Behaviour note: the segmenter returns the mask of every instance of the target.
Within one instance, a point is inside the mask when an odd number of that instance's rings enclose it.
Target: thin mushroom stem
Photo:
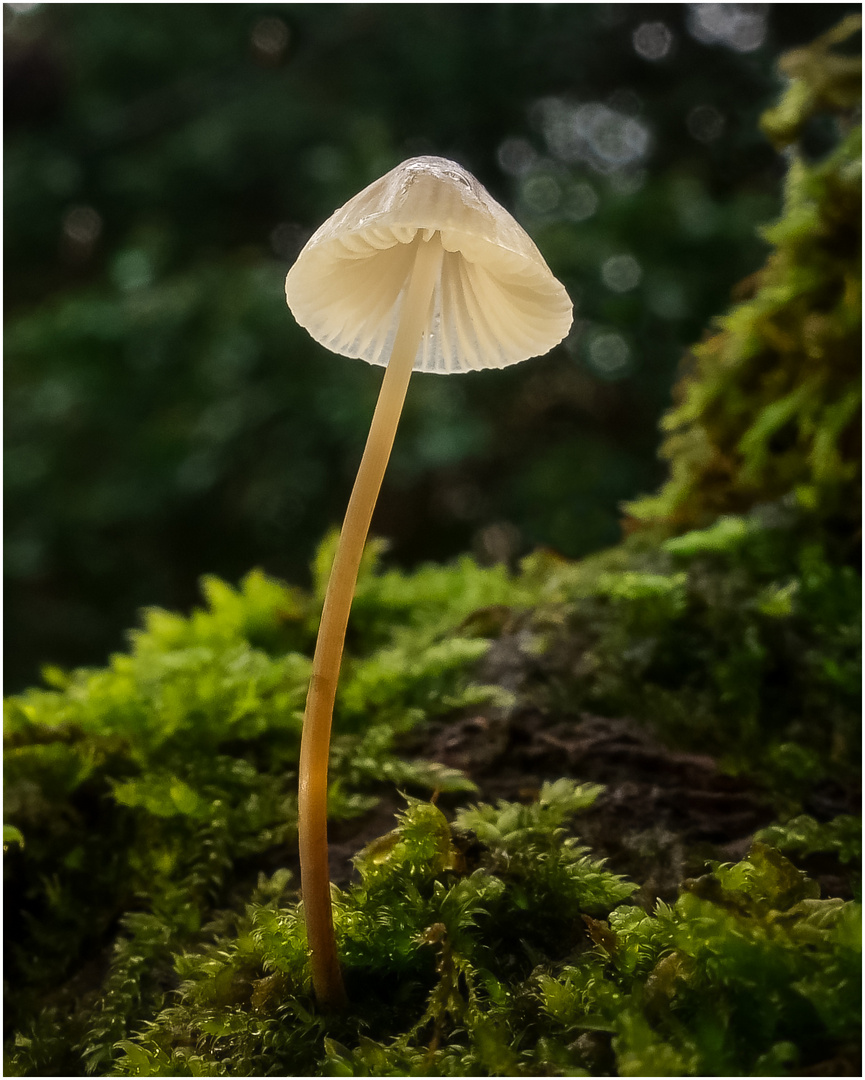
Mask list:
[[[299,840],[303,905],[314,990],[320,1006],[336,1010],[345,1005],[347,1000],[337,956],[331,904],[327,840],[327,776],[332,716],[347,624],[362,555],[377,497],[389,458],[418,348],[429,325],[432,297],[439,278],[444,251],[438,232],[427,240],[417,233],[415,262],[402,305],[398,327],[354,487],[351,494],[325,598],[303,724],[299,769]]]

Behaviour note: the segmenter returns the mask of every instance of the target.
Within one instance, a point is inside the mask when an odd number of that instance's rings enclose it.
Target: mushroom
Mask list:
[[[324,1008],[339,1008],[346,1000],[336,949],[331,906],[326,824],[327,776],[331,723],[346,629],[360,562],[412,370],[445,374],[506,366],[545,353],[564,338],[572,323],[572,306],[564,288],[552,274],[531,238],[468,172],[453,161],[430,156],[408,159],[352,198],[315,232],[286,276],[286,300],[297,322],[329,350],[386,367],[377,404],[343,525],[323,607],[303,725],[299,770],[299,836],[302,898],[315,995]]]

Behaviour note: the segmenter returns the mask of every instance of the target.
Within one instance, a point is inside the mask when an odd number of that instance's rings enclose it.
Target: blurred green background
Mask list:
[[[322,533],[342,519],[382,371],[326,352],[295,325],[283,301],[283,275],[314,228],[351,195],[406,157],[426,153],[450,156],[470,169],[530,232],[576,303],[574,331],[551,355],[499,373],[415,377],[372,531],[391,539],[391,559],[405,566],[470,550],[483,560],[513,559],[541,544],[572,558],[617,540],[620,502],[651,490],[662,480],[656,427],[684,350],[728,304],[732,287],[760,265],[765,251],[755,229],[777,213],[783,164],[759,132],[758,116],[779,94],[776,60],[785,49],[808,42],[858,4],[434,4],[377,5],[5,4],[6,690],[34,681],[42,663],[101,663],[145,604],[190,607],[205,571],[235,580],[255,564],[300,585]],[[816,127],[809,136],[817,153],[832,134]]]

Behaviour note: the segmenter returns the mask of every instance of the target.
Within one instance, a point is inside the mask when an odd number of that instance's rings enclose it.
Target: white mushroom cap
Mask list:
[[[564,288],[554,277],[534,243],[510,214],[462,166],[441,157],[418,157],[407,160],[349,200],[314,233],[286,277],[286,300],[298,323],[330,351],[386,366],[399,320],[401,304],[415,260],[416,239],[440,243],[444,249],[441,273],[432,298],[428,331],[423,334],[413,369],[443,373],[506,366],[547,352],[564,338],[572,323],[572,305]]]

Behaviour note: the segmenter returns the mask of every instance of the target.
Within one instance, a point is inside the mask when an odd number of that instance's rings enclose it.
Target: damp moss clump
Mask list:
[[[861,29],[861,19],[852,15],[813,44],[787,55],[780,66],[791,82],[777,107],[766,114],[762,123],[769,138],[789,157],[782,218],[762,232],[773,248],[765,267],[740,288],[751,296],[719,320],[718,330],[694,349],[676,391],[676,404],[661,423],[666,435],[660,454],[670,463],[670,478],[657,495],[633,503],[627,508],[636,522],[662,524],[677,530],[706,526],[722,514],[741,514],[762,503],[786,497],[824,519],[852,527],[861,519],[861,154],[861,56],[848,53]],[[806,153],[810,134],[817,125],[835,134],[836,146],[825,157],[813,162]]]
[[[859,876],[858,821],[850,813],[819,821],[801,812],[820,782],[850,773],[857,714],[856,589],[850,573],[801,543],[801,529],[784,520],[731,519],[649,549],[641,539],[577,565],[534,555],[515,576],[471,563],[401,575],[368,559],[359,593],[369,632],[354,640],[339,705],[332,778],[332,820],[349,826],[395,788],[415,793],[396,830],[369,845],[356,860],[361,882],[336,896],[338,930],[353,1007],[351,1021],[317,1017],[310,994],[293,865],[297,751],[317,599],[254,572],[237,591],[211,578],[205,584],[208,606],[186,618],[152,610],[126,653],[102,671],[45,672],[56,687],[31,691],[7,702],[6,794],[8,834],[6,901],[13,928],[8,950],[10,1065],[21,1074],[132,1071],[139,1075],[258,1074],[377,1068],[505,1071],[600,1067],[623,1045],[656,1056],[667,1040],[640,1011],[646,989],[632,981],[628,1030],[612,1025],[620,996],[613,936],[635,919],[647,936],[634,938],[635,957],[659,942],[656,963],[669,956],[673,937],[658,938],[664,906],[648,911],[626,904],[637,885],[609,871],[564,829],[574,814],[592,814],[601,786],[565,780],[542,787],[538,803],[461,806],[475,788],[469,776],[403,750],[412,734],[462,715],[501,715],[529,707],[576,721],[582,709],[637,716],[672,742],[727,755],[729,765],[757,776],[778,821],[763,837],[795,860],[819,852],[840,860],[855,891]],[[552,1003],[578,986],[586,1023],[566,1042],[552,1010],[546,1035],[536,1025],[538,986]],[[518,642],[525,665],[515,690],[483,683],[478,663],[507,640]],[[855,948],[831,924],[816,963],[855,962]],[[669,1050],[670,1060],[701,1069],[710,1042]],[[836,1037],[829,1032],[788,1052],[789,1059],[806,1061]],[[723,903],[712,924],[736,943],[740,933]],[[698,985],[709,1003],[719,992],[710,964]],[[813,908],[855,919],[855,902]],[[812,910],[798,907],[787,922],[809,926]],[[652,967],[629,961],[629,976],[649,978]],[[447,818],[427,799],[435,790],[452,810]],[[779,1026],[788,1004],[774,994]],[[820,899],[813,880],[801,899]],[[601,967],[595,952],[613,949]]]
[[[465,806],[476,785],[459,771],[405,752],[407,738],[456,716],[510,714],[528,706],[577,720],[582,708],[638,717],[676,744],[695,740],[759,776],[779,819],[763,838],[795,859],[819,852],[842,859],[855,889],[861,863],[851,814],[820,822],[801,813],[820,778],[844,773],[856,725],[856,600],[850,573],[808,547],[794,521],[728,519],[652,548],[639,538],[578,565],[534,555],[516,575],[464,561],[407,574],[384,570],[371,549],[359,587],[359,622],[340,694],[332,770],[331,819],[350,828],[396,788],[413,793],[396,830],[369,844],[355,860],[360,881],[336,893],[337,927],[353,1008],[346,1018],[321,1017],[312,1003],[294,866],[296,763],[319,586],[308,595],[254,572],[236,590],[212,578],[205,581],[206,606],[186,618],[155,610],[105,671],[45,672],[50,684],[6,702],[6,903],[12,927],[7,954],[8,1070],[18,1074],[173,1075],[446,1074],[553,1074],[574,1069],[704,1068],[717,1035],[702,1031],[723,987],[735,999],[737,980],[764,947],[779,950],[768,1031],[735,1033],[736,1009],[724,1058],[746,1072],[766,1053],[768,1063],[809,1061],[844,1040],[822,1022],[785,1035],[788,985],[799,934],[814,939],[799,961],[820,992],[836,992],[839,966],[856,963],[850,929],[859,907],[839,897],[820,900],[818,886],[765,844],[745,861],[800,883],[786,908],[770,888],[746,921],[752,949],[717,982],[715,961],[692,967],[678,944],[711,923],[722,961],[726,942],[737,956],[743,913],[713,885],[689,885],[677,906],[642,909],[627,903],[638,886],[605,866],[567,829],[573,816],[593,814],[602,786],[566,779],[541,786],[537,802]],[[481,679],[493,645],[517,641],[525,668],[490,685]],[[651,989],[663,980],[666,1023],[657,1027]],[[685,999],[700,1018],[682,1031],[678,1012]],[[326,579],[329,540],[316,561],[316,583]],[[780,677],[792,680],[789,696],[777,701]],[[436,790],[448,816],[427,800]],[[808,723],[821,702],[823,723]]]
[[[173,960],[174,992],[139,1032],[117,1041],[110,1075],[152,1076],[253,1075],[605,1075],[779,1075],[840,1046],[849,1052],[858,1035],[858,904],[818,897],[819,888],[774,849],[758,843],[738,865],[716,865],[703,877],[686,883],[680,900],[648,912],[627,902],[635,886],[609,871],[561,828],[570,817],[590,808],[599,789],[565,780],[544,786],[534,804],[475,805],[458,813],[452,826],[432,804],[410,800],[395,831],[358,854],[359,883],[335,895],[336,929],[353,1008],[342,1016],[320,1016],[313,1011],[303,926],[284,871],[262,879],[242,911],[219,914],[205,930],[208,941]]]
[[[818,899],[818,888],[774,849],[756,843],[748,857],[689,883],[678,903],[648,913],[626,902],[635,887],[605,869],[556,826],[570,814],[590,806],[597,791],[562,780],[543,789],[535,805],[476,806],[458,814],[453,826],[431,805],[411,802],[394,834],[357,856],[362,883],[336,898],[337,932],[354,1006],[347,1016],[324,1018],[311,1014],[302,925],[295,911],[277,907],[280,881],[261,883],[276,895],[250,905],[233,927],[231,941],[178,960],[178,1001],[162,1011],[140,1037],[124,1043],[115,1071],[119,1075],[592,1075],[615,1064],[620,1075],[770,1075],[785,1071],[831,1046],[857,1039],[857,904]],[[178,1046],[177,1031],[189,1041]]]
[[[300,732],[321,589],[333,544],[329,538],[316,562],[314,588],[308,595],[253,571],[236,590],[212,577],[203,582],[207,606],[185,618],[160,610],[148,611],[128,653],[115,655],[106,670],[44,671],[49,688],[32,689],[5,702],[5,811],[8,827],[6,900],[11,925],[6,973],[16,991],[7,1004],[7,1021],[13,1028],[37,1014],[56,1044],[58,1029],[95,1072],[107,1068],[128,1025],[149,1014],[167,989],[161,971],[244,881],[256,878],[262,862],[280,866],[295,843],[297,772]],[[489,645],[465,619],[483,597],[501,602],[525,603],[526,592],[501,568],[480,568],[469,559],[447,569],[430,567],[412,576],[374,573],[381,546],[369,550],[359,590],[360,626],[372,607],[387,633],[372,631],[355,647],[339,697],[341,722],[333,750],[330,814],[333,821],[347,821],[373,808],[385,783],[418,792],[475,790],[468,778],[433,762],[408,759],[393,748],[399,735],[431,717],[507,698],[505,691],[472,682],[471,668]],[[25,1055],[41,1041],[18,1036]],[[52,1005],[42,1009],[46,997],[58,997],[56,1024]]]
[[[784,502],[765,505],[744,516],[724,516],[709,527],[668,538],[634,536],[615,549],[571,565],[539,553],[524,562],[525,578],[544,582],[531,622],[542,653],[525,691],[542,709],[568,715],[637,716],[672,745],[720,757],[729,769],[760,779],[775,800],[793,807],[829,777],[853,784],[858,779],[861,741],[861,579],[855,568],[837,560],[820,522]]]

